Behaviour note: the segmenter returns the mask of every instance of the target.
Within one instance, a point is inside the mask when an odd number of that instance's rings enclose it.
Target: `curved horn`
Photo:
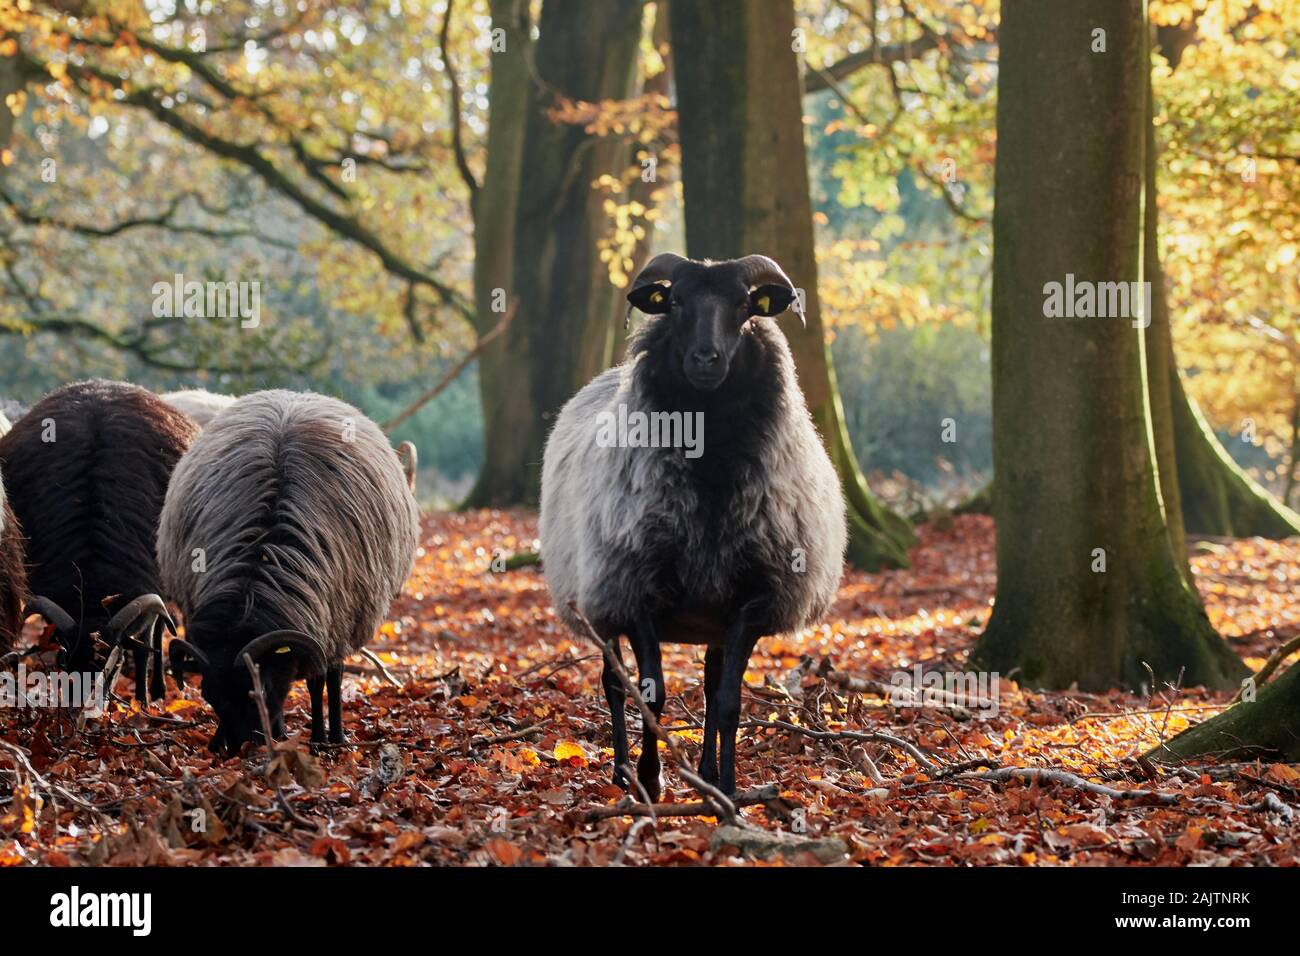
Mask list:
[[[396,452],[405,472],[409,489],[413,492],[415,491],[416,475],[418,464],[418,454],[416,446],[410,441],[403,441],[398,445]]]
[[[168,645],[169,664],[173,679],[178,687],[183,686],[185,670],[183,658],[187,656],[197,662],[201,673],[210,667],[210,662],[206,654],[196,646],[184,640],[177,638],[173,638]]]
[[[280,648],[295,648],[309,656],[321,672],[327,670],[328,666],[324,653],[319,645],[312,637],[301,631],[288,629],[266,633],[248,642],[235,658],[237,663],[242,663],[246,654],[256,662],[268,649],[276,647],[278,652],[282,652]]]
[[[70,637],[76,630],[76,625],[71,616],[56,603],[50,599],[42,596],[33,596],[23,609],[22,617],[24,621],[34,615],[39,615],[54,626],[57,631]]]
[[[112,617],[105,628],[112,636],[115,644],[127,637],[134,637],[142,628],[127,633],[129,627],[144,620],[149,627],[155,619],[162,618],[174,634],[175,626],[160,595],[149,593],[138,597],[125,606]]]
[[[800,298],[796,287],[776,261],[764,255],[752,254],[735,261],[750,288],[766,284],[779,284],[795,291],[794,310],[806,328],[806,318],[800,303]]]
[[[670,279],[673,272],[678,266],[691,260],[674,253],[662,253],[649,260],[632,281],[629,292],[646,285]],[[625,328],[627,328],[633,308],[630,304],[625,317]]]
[[[776,261],[764,255],[750,255],[734,261],[744,276],[747,283],[750,287],[771,283],[781,284],[793,289],[794,285]]]
[[[649,260],[632,281],[630,288],[634,289],[651,283],[670,279],[673,272],[679,265],[691,261],[675,253],[662,253]]]

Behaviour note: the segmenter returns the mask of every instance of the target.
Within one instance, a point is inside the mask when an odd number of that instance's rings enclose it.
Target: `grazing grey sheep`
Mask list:
[[[196,422],[200,428],[205,428],[216,415],[227,408],[237,399],[233,396],[215,393],[200,389],[190,389],[165,393],[160,396],[163,400],[188,416]]]
[[[758,638],[812,625],[837,595],[846,541],[845,509],[837,476],[808,413],[785,337],[771,318],[795,301],[795,289],[775,261],[759,255],[713,264],[664,253],[646,265],[627,296],[631,305],[653,315],[635,334],[625,363],[598,376],[563,407],[545,448],[540,527],[543,568],[559,618],[576,633],[584,630],[571,602],[608,644],[628,635],[652,711],[660,713],[664,698],[659,642],[705,643],[706,719],[700,774],[729,794],[735,790],[734,755],[744,669]],[[602,683],[612,712],[616,781],[627,786],[624,689],[607,665]],[[636,777],[653,800],[660,794],[658,754],[654,735],[645,734]],[[692,422],[703,427],[692,443]]]
[[[0,441],[0,455],[9,501],[24,536],[32,596],[27,612],[42,614],[56,629],[65,669],[82,673],[99,664],[95,636],[113,644],[133,643],[137,699],[161,698],[165,692],[161,658],[162,624],[170,622],[162,599],[153,546],[164,496],[172,469],[199,431],[192,421],[148,391],[130,383],[95,380],[65,385],[41,399]],[[145,695],[150,641],[155,649],[153,676]],[[135,640],[141,634],[148,634],[147,643]]]
[[[247,653],[260,668],[274,735],[283,734],[282,704],[294,679],[306,678],[312,697],[312,741],[326,740],[321,705],[325,682],[329,684],[330,741],[342,743],[341,680],[343,660],[370,640],[412,568],[418,541],[418,509],[396,454],[378,427],[354,407],[324,395],[277,390],[252,393],[238,400],[206,428],[177,467],[167,493],[158,536],[158,556],[165,584],[185,617],[186,641],[172,640],[171,661],[178,683],[187,669],[202,675],[202,693],[220,718],[211,749],[233,751],[252,737],[259,717],[249,694],[252,679],[241,658]]]

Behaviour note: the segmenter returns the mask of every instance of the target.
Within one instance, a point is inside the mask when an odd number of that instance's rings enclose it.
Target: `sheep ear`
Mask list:
[[[632,289],[627,295],[627,301],[634,307],[647,314],[667,314],[670,309],[670,293],[671,287],[658,283],[651,283]]]
[[[795,291],[785,286],[777,284],[767,284],[754,289],[750,294],[750,315],[767,316],[775,316],[785,311],[795,299]]]

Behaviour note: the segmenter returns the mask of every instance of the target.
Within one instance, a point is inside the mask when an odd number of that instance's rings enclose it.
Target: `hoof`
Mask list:
[[[646,774],[638,773],[638,779],[640,786],[634,795],[639,799],[644,799],[647,795],[650,803],[658,803],[662,793],[662,776],[657,770],[652,774]]]

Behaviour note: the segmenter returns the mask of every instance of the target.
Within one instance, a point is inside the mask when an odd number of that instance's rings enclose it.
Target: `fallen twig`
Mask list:
[[[937,771],[941,769],[923,753],[917,746],[902,738],[883,732],[865,732],[845,730],[839,731],[821,731],[780,720],[763,720],[752,719],[742,722],[742,726],[774,728],[795,732],[817,739],[849,739],[867,742],[883,742],[900,748],[908,753],[916,763],[928,772]]]
[[[382,676],[392,684],[400,689],[404,687],[403,682],[398,679],[388,668],[375,652],[363,646],[359,651],[362,656],[366,658],[377,667]]]
[[[298,814],[292,806],[284,793],[282,787],[276,785],[275,791],[279,804],[290,819],[301,826],[308,828],[313,828],[315,824]]]
[[[655,821],[653,817],[647,817],[635,821],[628,831],[619,850],[611,862],[615,865],[620,865],[625,857],[627,852],[635,841],[640,830],[648,826],[655,832]],[[658,844],[658,839],[656,834],[656,847]]]
[[[1272,654],[1266,662],[1254,676],[1254,681],[1256,688],[1266,683],[1281,664],[1292,654],[1300,650],[1300,635],[1296,635],[1287,641]],[[1244,685],[1235,696],[1233,700],[1240,700],[1245,689]]]
[[[249,654],[244,653],[243,660],[251,676],[253,687],[249,694],[256,704],[266,743],[268,766],[273,754],[273,738],[269,713],[260,676],[259,669]]]
[[[1211,805],[1230,809],[1245,809],[1254,812],[1275,812],[1289,819],[1293,816],[1293,808],[1283,802],[1272,792],[1266,792],[1263,798],[1251,804],[1233,804],[1211,797],[1186,795],[1139,789],[1118,789],[1089,781],[1071,772],[1044,768],[1000,768],[979,774],[963,775],[963,779],[972,779],[993,782],[1005,782],[1010,779],[1051,782],[1095,795],[1108,797],[1115,800],[1145,802],[1165,806],[1173,806],[1184,802],[1200,805]]]
[[[998,701],[967,697],[953,693],[942,687],[921,688],[892,684],[839,671],[828,670],[821,674],[830,684],[843,690],[874,695],[899,706],[926,707],[948,711],[957,717],[968,718],[972,716],[972,710],[989,710],[998,708]]]
[[[520,729],[504,734],[487,737],[478,734],[470,739],[470,746],[475,747],[488,746],[520,739],[540,730],[549,722],[550,718],[546,719]]]
[[[582,812],[579,819],[583,822],[593,822],[622,816],[643,817],[672,817],[717,816],[716,808],[703,801],[683,803],[661,803],[651,804],[632,802],[625,800],[615,805],[593,808]],[[731,799],[732,805],[737,808],[770,803],[780,799],[778,786],[769,784],[737,793]]]
[[[0,739],[0,747],[9,752],[17,765],[21,767],[38,785],[54,793],[58,793],[76,805],[86,810],[99,814],[103,812],[92,803],[81,798],[61,786],[49,781],[36,770],[31,763],[27,753],[20,747],[7,741]]]

